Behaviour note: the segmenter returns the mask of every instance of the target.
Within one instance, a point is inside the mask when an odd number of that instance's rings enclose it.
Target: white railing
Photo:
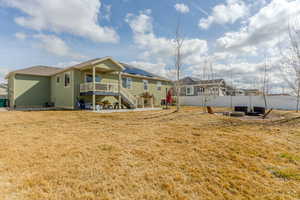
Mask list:
[[[95,83],[95,92],[111,92],[118,93],[118,84],[110,83]],[[80,84],[80,90],[81,94],[83,92],[92,92],[94,87],[93,88],[93,84],[92,82],[90,83],[86,83]]]
[[[137,98],[131,94],[128,90],[122,87],[121,88],[121,93],[130,101],[135,105],[133,106],[137,106]]]
[[[109,83],[103,84],[105,83],[95,83],[95,92],[108,92],[119,93],[118,88],[118,84]],[[135,106],[137,106],[138,102],[137,98],[131,94],[128,90],[122,87],[121,86],[121,91],[120,91],[122,95],[130,101]],[[92,82],[90,83],[86,83],[80,84],[80,91],[81,93],[86,92],[93,92],[93,84]]]

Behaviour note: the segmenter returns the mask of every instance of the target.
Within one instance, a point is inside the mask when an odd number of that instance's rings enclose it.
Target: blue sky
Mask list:
[[[266,55],[270,63],[276,62],[278,41],[286,39],[288,20],[300,14],[300,0],[212,0],[208,1],[200,0],[95,0],[51,0],[0,0],[0,22],[1,26],[0,37],[0,81],[8,71],[35,65],[66,66],[97,57],[111,56],[117,60],[129,63],[160,75],[172,78],[174,62],[174,46],[173,41],[179,16],[181,24],[181,32],[185,39],[183,50],[184,58],[182,76],[187,75],[202,77],[210,76],[224,78],[230,82],[232,76],[235,84],[241,87],[259,87],[261,76],[261,68],[266,59],[261,55]],[[285,85],[278,70],[272,69],[272,74],[270,80],[276,89]],[[209,70],[213,68],[213,74]]]

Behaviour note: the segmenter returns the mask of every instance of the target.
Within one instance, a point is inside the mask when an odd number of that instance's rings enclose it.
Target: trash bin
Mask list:
[[[0,107],[7,107],[7,99],[0,99]]]

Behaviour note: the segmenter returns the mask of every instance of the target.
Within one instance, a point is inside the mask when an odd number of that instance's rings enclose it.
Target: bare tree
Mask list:
[[[285,81],[288,85],[292,91],[297,97],[297,100],[296,111],[299,112],[300,100],[300,31],[299,27],[300,28],[298,23],[294,23],[293,25],[289,24],[288,28],[289,44],[288,49],[287,47],[284,51],[280,45],[280,52],[282,56],[280,66],[280,70],[282,71],[282,75]]]
[[[175,86],[176,90],[176,111],[178,112],[180,109],[180,103],[179,99],[180,93],[180,78],[182,67],[182,49],[184,41],[184,39],[181,35],[180,30],[180,20],[178,20],[176,31],[175,42],[175,47],[176,51],[175,55],[175,59],[176,77],[176,82]]]
[[[263,81],[262,94],[264,99],[265,109],[268,109],[267,95],[269,94],[269,74],[268,76],[269,70],[269,66],[268,66],[266,54],[265,55],[264,72],[263,77]]]

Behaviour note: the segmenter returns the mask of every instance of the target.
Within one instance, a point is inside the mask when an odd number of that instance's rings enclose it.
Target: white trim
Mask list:
[[[122,72],[122,77],[125,76],[123,77],[128,77],[128,76],[130,77],[142,79],[151,80],[159,80],[159,81],[172,83],[172,81],[170,80],[165,79],[156,77],[150,77],[139,75],[130,74]]]

